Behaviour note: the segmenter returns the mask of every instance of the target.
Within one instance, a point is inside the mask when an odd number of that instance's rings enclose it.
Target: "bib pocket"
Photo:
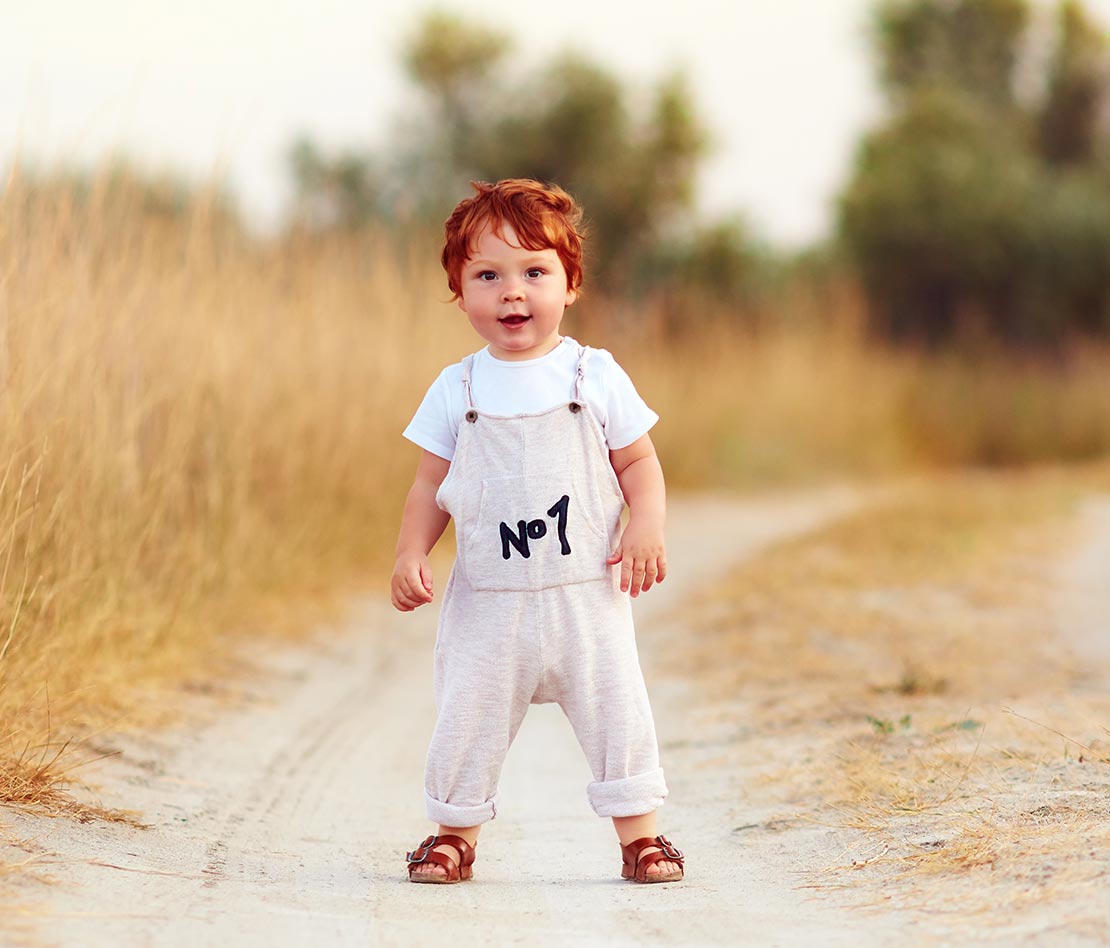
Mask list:
[[[464,563],[468,581],[473,590],[534,590],[601,579],[607,577],[608,533],[598,491],[588,480],[568,473],[546,473],[542,478],[519,476],[483,478],[477,521],[464,546]]]

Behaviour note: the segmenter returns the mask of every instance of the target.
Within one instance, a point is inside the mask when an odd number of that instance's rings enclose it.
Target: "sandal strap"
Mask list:
[[[636,839],[627,845],[621,847],[623,861],[630,866],[635,866],[638,874],[640,863],[644,862],[645,867],[660,861],[673,861],[683,866],[684,860],[684,854],[663,835],[653,837],[644,837]],[[642,850],[653,847],[659,847],[659,852],[641,856]]]
[[[411,864],[423,862],[431,852],[436,842],[436,836],[428,836],[421,844],[412,851],[406,853],[406,862]]]
[[[475,849],[465,839],[453,834],[437,835],[429,836],[414,850],[405,854],[411,875],[414,865],[429,862],[439,865],[445,869],[450,880],[457,876],[460,868],[472,865],[475,859]],[[435,847],[442,845],[451,846],[458,854],[457,860],[448,854],[435,852]]]
[[[433,845],[448,845],[456,849],[460,857],[458,863],[460,867],[467,867],[474,863],[476,854],[475,847],[470,844],[462,837],[452,834],[446,834],[436,837],[437,842]]]
[[[635,862],[638,857],[640,852],[645,848],[658,845],[653,837],[643,837],[635,840],[621,847],[623,857],[625,862],[631,864]]]

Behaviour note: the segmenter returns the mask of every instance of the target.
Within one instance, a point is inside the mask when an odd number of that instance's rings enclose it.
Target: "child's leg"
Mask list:
[[[452,579],[444,598],[435,650],[435,688],[438,716],[427,755],[425,774],[425,801],[427,816],[438,825],[437,835],[456,834],[472,844],[477,838],[480,825],[496,816],[498,781],[504,758],[528,708],[539,677],[538,645],[532,607],[518,594],[470,591]],[[438,865],[414,867],[414,872],[444,872]],[[454,858],[455,852],[449,847],[436,847]]]
[[[637,655],[628,596],[621,594],[614,583],[604,582],[574,585],[549,598],[545,614],[546,654],[556,653],[545,663],[556,667],[558,672],[545,679],[545,698],[559,702],[574,730],[596,779],[586,788],[590,804],[599,816],[622,817],[651,813],[663,803],[667,790],[660,763],[654,722]]]
[[[458,583],[445,595],[435,649],[435,692],[438,715],[426,757],[425,780],[425,801],[428,818],[439,825],[473,827],[496,817],[497,787],[503,761],[528,708],[540,675],[539,656],[532,608],[522,596],[499,592],[475,592]]]
[[[545,630],[563,629],[563,649],[556,699],[570,720],[596,779],[587,789],[589,800],[597,815],[611,817],[622,847],[637,839],[657,836],[656,810],[668,794],[659,760],[653,717],[637,655],[629,601],[612,583],[605,582],[573,586],[565,597],[552,597],[546,616]],[[648,874],[675,872],[681,867],[668,859],[648,867]],[[662,847],[647,847],[644,855]]]

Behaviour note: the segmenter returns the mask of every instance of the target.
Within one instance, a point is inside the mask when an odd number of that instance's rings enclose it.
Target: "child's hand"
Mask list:
[[[394,607],[403,612],[411,611],[424,604],[431,602],[433,598],[433,576],[427,556],[414,553],[398,555],[391,579],[391,600]]]
[[[622,592],[629,591],[632,597],[636,597],[642,591],[647,591],[655,584],[663,581],[666,574],[666,562],[662,530],[644,525],[633,517],[627,525],[616,550],[606,561],[608,565],[621,564],[620,588]]]

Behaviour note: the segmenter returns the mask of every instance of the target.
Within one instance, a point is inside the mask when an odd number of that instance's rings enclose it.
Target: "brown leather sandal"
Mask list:
[[[408,865],[410,881],[418,883],[449,884],[471,879],[473,872],[472,866],[475,859],[475,849],[464,839],[456,835],[443,835],[439,836],[428,836],[415,850],[406,853],[406,861]],[[414,872],[414,867],[423,863],[433,863],[442,867],[446,871],[446,876],[436,873]],[[456,860],[446,854],[433,851],[437,845],[445,845],[453,847],[458,853],[460,859]]]
[[[640,838],[621,848],[623,862],[621,878],[641,883],[658,883],[682,880],[684,876],[684,854],[678,849],[664,835]],[[647,874],[647,868],[661,861],[671,861],[679,864],[679,869],[666,873]],[[654,852],[641,856],[643,850],[652,847],[660,847]]]

